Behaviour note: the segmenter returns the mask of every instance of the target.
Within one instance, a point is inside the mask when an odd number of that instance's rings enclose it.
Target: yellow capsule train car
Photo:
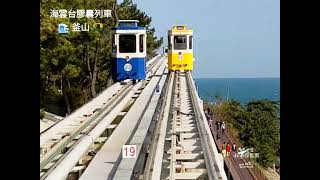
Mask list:
[[[172,27],[172,29],[168,31],[168,66],[169,70],[173,71],[178,70],[193,70],[193,60],[194,62],[193,53],[193,30],[187,29],[187,25],[176,25]]]

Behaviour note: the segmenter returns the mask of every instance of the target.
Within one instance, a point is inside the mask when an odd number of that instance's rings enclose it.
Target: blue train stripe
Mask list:
[[[114,58],[113,61],[114,66],[113,70],[113,76],[115,77],[117,81],[121,81],[126,79],[141,80],[145,80],[146,76],[146,63],[145,58],[132,58],[128,61],[124,58]]]

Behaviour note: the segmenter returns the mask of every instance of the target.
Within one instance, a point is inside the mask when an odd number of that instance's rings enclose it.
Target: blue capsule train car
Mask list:
[[[118,26],[112,29],[113,36],[112,45],[113,70],[113,79],[116,81],[122,81],[127,79],[138,80],[145,80],[146,76],[146,31],[145,27],[140,27],[137,20],[119,20]]]

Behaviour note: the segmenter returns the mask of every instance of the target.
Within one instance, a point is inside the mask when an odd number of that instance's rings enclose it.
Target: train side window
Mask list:
[[[171,36],[168,36],[168,49],[171,50],[172,49],[171,40]]]
[[[122,53],[135,53],[136,51],[136,35],[132,34],[123,34],[119,35],[119,52]]]
[[[144,50],[144,35],[141,34],[139,37],[139,52],[143,52]]]
[[[189,36],[189,49],[192,49],[192,42],[193,36]]]
[[[187,37],[185,36],[174,36],[174,49],[177,50],[183,50],[187,49]]]

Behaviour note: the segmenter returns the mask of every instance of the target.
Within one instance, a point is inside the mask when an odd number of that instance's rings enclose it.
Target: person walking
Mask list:
[[[230,156],[231,148],[231,144],[227,143],[226,148],[226,152],[228,158]]]
[[[218,131],[220,131],[221,127],[221,123],[222,122],[218,121]]]
[[[209,122],[211,126],[210,130],[213,131],[214,129],[213,125],[214,127],[213,121],[214,120],[210,118]]]
[[[237,147],[235,143],[233,143],[232,148],[232,153],[234,158],[237,158]]]
[[[209,117],[211,115],[211,111],[209,107],[208,106],[207,110]]]
[[[222,145],[222,153],[223,157],[226,157],[226,143],[225,141]]]
[[[225,123],[223,121],[221,125],[222,132],[224,135],[225,127]]]

